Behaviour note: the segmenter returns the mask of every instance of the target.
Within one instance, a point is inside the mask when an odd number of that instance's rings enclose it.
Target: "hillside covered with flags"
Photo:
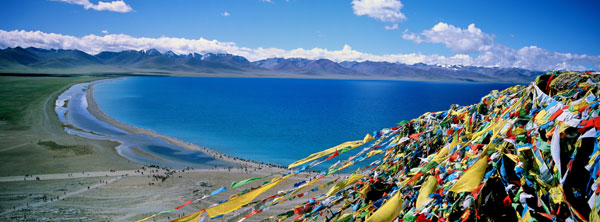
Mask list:
[[[598,214],[600,185],[600,149],[599,84],[600,76],[596,73],[572,73],[548,72],[527,85],[517,85],[501,91],[493,91],[482,98],[480,103],[467,106],[452,106],[449,110],[426,113],[415,119],[401,122],[396,126],[378,131],[362,140],[350,141],[314,154],[289,165],[289,172],[276,176],[261,186],[241,193],[208,208],[174,221],[197,221],[203,218],[219,218],[235,221],[260,219],[276,205],[293,200],[301,202],[288,210],[269,214],[268,221],[489,221],[600,221]],[[270,189],[290,177],[319,165],[323,165],[337,161],[338,155],[353,149],[360,149],[355,155],[337,162],[317,175],[284,190],[276,191]],[[362,161],[371,163],[330,183],[315,185],[319,180]],[[238,186],[242,186],[253,178],[232,183]],[[270,193],[269,198],[257,199],[262,193]],[[324,189],[328,191],[320,194],[315,191]],[[193,200],[185,204],[194,204]]]

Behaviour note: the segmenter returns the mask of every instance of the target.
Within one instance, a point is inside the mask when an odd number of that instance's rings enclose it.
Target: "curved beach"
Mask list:
[[[87,84],[99,78],[71,79],[52,79],[40,77],[26,80],[28,88],[34,87],[49,88],[44,92],[28,97],[33,103],[27,111],[35,121],[29,131],[2,131],[8,142],[1,150],[4,158],[5,173],[0,178],[0,188],[4,190],[3,198],[0,202],[0,220],[5,221],[40,219],[44,221],[65,220],[118,221],[135,221],[161,211],[171,209],[191,200],[195,202],[175,212],[162,214],[155,219],[163,221],[192,213],[199,209],[208,207],[232,195],[260,184],[263,179],[242,187],[230,188],[226,191],[208,199],[199,199],[222,186],[228,186],[234,181],[249,178],[259,177],[269,180],[277,173],[287,171],[276,167],[228,157],[197,146],[186,145],[184,149],[200,149],[199,152],[210,153],[221,161],[230,161],[241,166],[232,168],[214,167],[172,170],[167,168],[138,164],[117,153],[115,147],[119,147],[120,141],[116,142],[92,131],[84,131],[64,122],[64,114],[56,113],[56,108],[82,104],[85,110],[94,111],[96,117],[103,119],[90,91],[90,95],[80,94],[78,98],[72,97],[64,104],[57,104],[58,97],[75,85],[81,83]],[[311,172],[305,172],[275,189],[281,189],[303,180]],[[142,132],[140,128],[130,126],[126,132]],[[50,146],[40,145],[40,140],[63,149],[57,150]],[[95,138],[82,137],[72,131],[94,136]],[[22,90],[16,95],[30,95],[30,91]],[[17,135],[23,137],[20,141],[9,140]],[[104,127],[111,128],[107,123],[102,122]],[[278,206],[283,210],[290,206]],[[21,162],[25,165],[16,165],[16,161]],[[81,97],[86,98],[86,103],[82,102]],[[83,153],[74,152],[79,150],[87,151]]]
[[[90,84],[86,91],[85,98],[87,102],[87,108],[88,112],[99,120],[131,134],[140,134],[166,141],[170,144],[190,150],[201,152],[215,159],[233,164],[239,166],[261,168],[276,168],[283,169],[284,167],[268,163],[262,163],[235,157],[220,153],[205,147],[203,147],[187,142],[168,136],[160,134],[152,130],[141,128],[127,124],[113,118],[102,111],[99,107],[94,97],[94,86],[103,82],[95,82]]]

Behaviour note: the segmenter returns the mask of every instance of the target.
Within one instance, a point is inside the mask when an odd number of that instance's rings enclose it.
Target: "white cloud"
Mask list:
[[[562,53],[554,52],[534,46],[526,46],[519,49],[513,49],[501,44],[497,44],[493,49],[482,53],[474,59],[473,63],[482,66],[516,67],[538,70],[580,70],[591,69],[600,70],[600,56],[593,56],[582,54]]]
[[[474,56],[467,55],[461,56],[462,62],[458,61],[453,61],[466,65],[508,67],[514,67],[538,70],[549,70],[564,69],[569,70],[600,69],[600,56],[593,56],[582,54],[575,54],[554,52],[534,46],[526,46],[520,49],[512,49],[505,45],[494,42],[494,35],[485,33],[473,24],[470,25],[465,29],[441,22],[430,29],[424,30],[419,34],[409,33],[406,29],[403,33],[402,38],[413,41],[417,43],[442,43],[448,48],[458,53],[470,53]]]
[[[231,15],[230,14],[230,13],[226,11],[227,12],[223,12],[221,15],[226,17]]]
[[[398,0],[353,0],[352,5],[354,13],[359,16],[366,15],[384,22],[392,22],[397,23],[406,20],[406,16],[400,11],[403,7],[403,4]]]
[[[494,44],[494,36],[484,33],[478,28],[474,24],[470,24],[466,30],[446,23],[440,22],[430,29],[424,31],[420,34],[409,33],[406,29],[402,36],[402,38],[413,41],[417,43],[425,42],[430,43],[443,43],[448,48],[459,53],[469,53],[486,51],[491,49]]]
[[[109,2],[100,1],[96,4],[91,3],[89,0],[52,0],[54,1],[58,1],[67,3],[72,4],[80,5],[83,6],[87,11],[87,9],[91,9],[99,11],[110,11],[124,13],[133,11],[133,9],[122,0],[111,1]]]
[[[460,53],[453,56],[425,55],[418,53],[376,55],[355,50],[346,44],[341,50],[330,50],[322,48],[284,50],[276,48],[253,48],[241,47],[232,42],[223,42],[201,38],[197,39],[191,39],[168,37],[153,38],[135,37],[123,34],[109,34],[101,36],[91,34],[81,37],[36,31],[28,31],[20,30],[8,31],[0,30],[0,48],[13,47],[35,47],[49,49],[78,49],[93,54],[105,51],[140,50],[154,48],[162,52],[171,51],[180,54],[186,54],[194,52],[203,53],[211,52],[218,53],[228,53],[243,56],[252,61],[274,57],[318,59],[324,58],[339,62],[344,61],[376,61],[397,62],[411,64],[422,62],[428,64],[455,64],[483,66],[515,67],[539,70],[568,69],[572,70],[593,69],[600,70],[600,56],[553,52],[534,46],[529,46],[518,49],[512,49],[504,45],[496,44],[490,50],[482,52],[478,55],[471,55]]]
[[[106,30],[102,30],[101,33],[106,34],[110,33]]]
[[[397,30],[398,28],[398,24],[394,24],[390,26],[386,25],[385,28],[384,26],[385,30]]]

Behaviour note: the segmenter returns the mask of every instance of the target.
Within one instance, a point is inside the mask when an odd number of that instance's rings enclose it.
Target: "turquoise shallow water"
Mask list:
[[[493,89],[503,89],[514,84],[496,83],[453,83],[351,80],[295,79],[215,78],[156,77],[131,77],[121,80],[109,81],[96,85],[94,95],[100,108],[109,115],[120,121],[173,137],[231,155],[254,160],[286,165],[307,155],[349,140],[361,139],[367,133],[387,127],[393,127],[397,122],[414,118],[425,112],[445,110],[452,104],[466,105],[476,103]]]
[[[133,161],[144,164],[150,164],[173,168],[179,168],[192,167],[196,168],[221,167],[233,166],[232,164],[216,159],[202,152],[189,150],[170,144],[162,139],[156,138],[141,134],[129,133],[99,120],[94,116],[88,112],[87,107],[86,91],[90,84],[102,82],[105,80],[101,80],[90,83],[80,83],[74,85],[60,95],[57,100],[55,110],[61,122],[74,126],[76,129],[68,128],[64,128],[67,133],[91,139],[102,140],[110,140],[117,141],[121,144],[116,147],[116,151],[121,155]],[[144,155],[139,155],[139,152],[148,153],[151,157]],[[66,101],[68,101],[67,107],[63,107]]]

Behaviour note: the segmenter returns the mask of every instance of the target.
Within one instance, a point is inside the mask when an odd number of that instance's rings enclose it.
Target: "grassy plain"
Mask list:
[[[54,110],[55,101],[58,95],[72,85],[77,83],[95,80],[99,77],[32,77],[0,76],[0,142],[0,176],[7,176],[88,171],[97,170],[120,170],[136,168],[140,165],[132,163],[116,154],[114,147],[118,145],[116,142],[92,140],[70,135],[65,132]]]

